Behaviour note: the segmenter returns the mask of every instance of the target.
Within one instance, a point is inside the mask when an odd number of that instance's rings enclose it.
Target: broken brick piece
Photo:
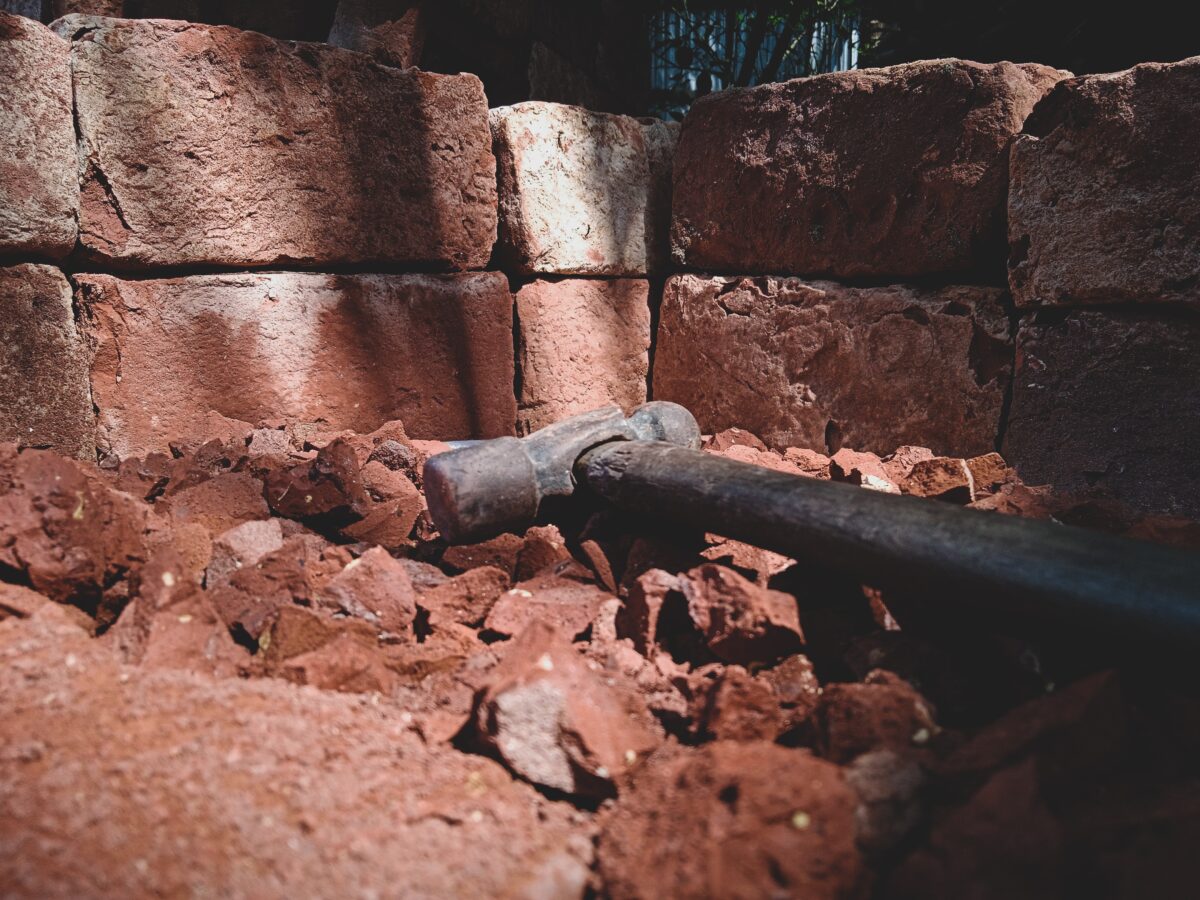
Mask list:
[[[875,453],[854,451],[847,449],[841,449],[831,457],[830,472],[832,480],[843,481],[887,493],[899,493],[899,489],[891,479],[889,472],[880,458]]]
[[[703,709],[699,718],[701,729],[716,740],[751,741],[760,740],[773,741],[784,728],[785,721],[779,698],[768,680],[753,676],[740,666],[729,666],[721,673],[716,682],[707,690]]]
[[[481,566],[469,570],[423,591],[417,601],[420,607],[429,611],[432,625],[436,628],[441,622],[450,621],[472,627],[480,627],[498,598],[511,587],[511,579],[505,571],[489,566]]]
[[[286,680],[327,690],[355,693],[374,692],[388,694],[397,682],[395,674],[387,667],[386,658],[379,648],[371,645],[351,634],[339,634],[330,641],[311,651],[291,657],[277,669],[278,675]]]
[[[102,625],[111,624],[127,598],[128,580],[147,559],[148,507],[136,498],[108,487],[94,470],[50,451],[28,450],[19,453],[13,444],[0,444],[0,564],[21,575],[34,589],[56,601],[73,603],[99,618]]]
[[[163,505],[178,526],[196,522],[214,534],[220,534],[244,522],[265,519],[271,515],[263,495],[263,483],[256,478],[243,472],[226,472],[174,493],[163,501]]]
[[[603,795],[612,791],[614,783],[660,743],[661,736],[648,710],[633,688],[611,674],[594,673],[586,661],[551,625],[535,621],[507,646],[505,656],[482,691],[476,715],[476,732],[515,773],[537,784],[572,794]]]
[[[831,461],[826,455],[809,449],[793,447],[789,447],[784,452],[784,459],[798,468],[802,474],[811,477],[826,479],[830,478],[830,471]]]
[[[679,580],[676,576],[659,569],[650,569],[637,577],[629,587],[625,602],[618,614],[616,623],[618,635],[632,640],[637,650],[648,657],[657,644],[658,621],[668,594],[679,591]]]
[[[922,747],[929,742],[937,730],[929,704],[906,681],[889,672],[878,670],[869,674],[864,683],[841,683],[827,685],[822,694],[817,714],[822,732],[824,755],[835,762],[848,763],[861,754],[880,749],[906,751]]]
[[[715,564],[705,564],[690,571],[679,578],[679,589],[687,600],[689,616],[703,636],[709,649],[723,661],[742,664],[771,661],[798,651],[803,641],[796,601],[792,595],[758,586],[729,569]]]
[[[916,463],[934,458],[935,454],[929,448],[913,446],[901,446],[883,460],[883,465],[887,479],[896,484],[901,484]]]
[[[532,622],[548,623],[570,638],[585,632],[595,619],[602,604],[612,595],[594,584],[563,577],[551,570],[531,580],[519,582],[497,598],[488,613],[484,623],[486,629],[504,636],[512,636],[522,631]]]
[[[937,499],[965,505],[975,500],[975,486],[971,472],[965,460],[949,457],[934,457],[916,462],[910,469],[903,483],[903,492],[917,496]]]
[[[999,453],[993,452],[965,460],[970,472],[977,492],[988,492],[1001,484],[1008,478],[1010,471],[1004,459]]]
[[[266,494],[274,513],[291,518],[302,519],[324,516],[359,518],[367,503],[356,457],[349,443],[339,438],[322,448],[313,461],[302,463],[289,469],[272,472],[267,481]]]
[[[373,547],[358,558],[350,562],[324,585],[319,594],[321,606],[336,608],[347,614],[364,620],[393,635],[411,636],[413,622],[416,616],[416,594],[405,568],[382,547]]]
[[[349,552],[309,533],[286,538],[279,548],[262,556],[256,563],[236,571],[226,583],[208,592],[219,613],[233,632],[256,642],[279,610],[297,603],[312,607],[321,589],[352,560]]]
[[[597,849],[598,867],[607,895],[617,900],[651,897],[760,897],[785,896],[827,900],[860,896],[863,865],[856,843],[856,797],[838,766],[803,751],[765,742],[716,741],[699,748],[670,748],[655,754],[638,774],[630,791],[624,792],[604,815]]]
[[[220,534],[213,540],[211,560],[206,572],[206,586],[210,589],[227,583],[235,572],[257,562],[262,556],[279,548],[283,542],[282,531],[278,519],[270,518],[244,522]]]
[[[519,555],[526,543],[521,536],[513,534],[504,534],[483,542],[471,545],[458,545],[447,548],[442,557],[442,564],[453,570],[463,571],[482,566],[495,567],[513,577],[516,573]]]
[[[794,728],[807,719],[818,705],[822,690],[811,661],[805,655],[793,654],[774,667],[764,670],[759,676],[773,687],[783,713],[786,729]]]
[[[554,525],[529,527],[524,536],[522,546],[517,554],[513,580],[522,581],[534,578],[539,574],[552,567],[573,559],[561,531]]]
[[[884,853],[896,847],[922,822],[924,801],[922,794],[926,779],[918,762],[910,755],[887,750],[863,753],[845,768],[846,781],[856,792],[859,802],[856,812],[858,844],[868,853]]]
[[[711,436],[705,443],[703,447],[707,451],[720,453],[726,451],[735,446],[746,446],[757,450],[764,451],[768,449],[758,437],[744,429],[735,427],[725,429]]]
[[[335,618],[326,613],[294,605],[279,607],[257,641],[263,666],[268,674],[276,674],[291,659],[313,652],[330,643],[340,636],[349,636],[366,647],[375,647],[378,643],[376,629],[357,618]]]

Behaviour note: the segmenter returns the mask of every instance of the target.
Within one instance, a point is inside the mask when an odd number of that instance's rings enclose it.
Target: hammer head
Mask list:
[[[628,440],[656,440],[698,449],[701,435],[695,419],[684,407],[662,400],[638,406],[628,418],[617,405],[578,415],[546,427],[523,438],[505,437],[484,441],[431,457],[425,464],[423,478],[430,514],[442,537],[452,544],[475,543],[508,531],[521,531],[536,521],[546,497],[569,497],[575,490],[574,464],[585,452],[607,442]]]

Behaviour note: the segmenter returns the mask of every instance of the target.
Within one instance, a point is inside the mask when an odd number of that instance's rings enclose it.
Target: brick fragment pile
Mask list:
[[[604,510],[466,547],[446,547],[431,525],[420,488],[422,461],[445,445],[411,440],[398,420],[367,434],[294,420],[239,421],[208,413],[201,434],[97,468],[48,451],[0,445],[0,711],[6,728],[0,778],[7,813],[0,825],[0,880],[15,897],[85,892],[294,894],[349,884],[386,894],[400,877],[414,890],[609,897],[765,895],[955,897],[986,884],[991,897],[1044,884],[1145,883],[1147,860],[1118,849],[1134,839],[1165,853],[1191,836],[1198,807],[1188,788],[1200,698],[1163,681],[1157,703],[1135,702],[1146,661],[1125,672],[1072,638],[1014,633],[1003,620],[977,621],[798,562],[707,533],[660,533]],[[772,450],[751,433],[734,428],[710,437],[708,452],[773,469],[1010,514],[1047,517],[1200,549],[1198,526],[1024,485],[996,452],[962,459],[907,445],[884,457],[865,451]],[[1167,884],[1187,867],[1153,856],[1155,884]],[[1095,820],[1096,784],[1109,801]]]
[[[431,896],[1169,897],[1194,894],[1200,706],[1184,660],[1098,643],[1084,622],[1046,634],[893,593],[709,533],[665,533],[602,511],[467,547],[447,547],[432,528],[421,491],[421,464],[447,440],[523,433],[600,405],[676,399],[696,412],[713,453],[786,472],[1200,549],[1200,469],[1187,456],[1200,442],[1196,59],[1080,78],[1042,66],[936,60],[723,92],[699,100],[682,126],[536,101],[491,109],[478,78],[418,71],[426,6],[342,0],[327,44],[271,39],[270,4],[229,4],[221,16],[256,30],[116,16],[136,4],[54,0],[54,26],[0,12],[0,422],[0,893],[6,896],[400,894]],[[192,4],[138,4],[184,16]]]

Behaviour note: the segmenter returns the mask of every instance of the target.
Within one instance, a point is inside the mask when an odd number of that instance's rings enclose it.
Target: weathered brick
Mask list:
[[[651,323],[648,281],[633,279],[600,280],[588,279],[567,279],[558,281],[538,280],[521,288],[516,295],[521,383],[519,402],[519,430],[524,434],[565,417],[615,403],[628,410],[646,401]]]
[[[82,159],[81,240],[90,257],[128,268],[206,264],[228,266],[386,262],[442,269],[483,268],[489,259],[496,228],[495,167],[482,84],[472,75],[441,75],[382,67],[360,54],[326,45],[278,41],[253,32],[170,21],[74,18],[61,21],[61,32],[73,35],[72,60]]]
[[[76,241],[79,198],[68,45],[46,27],[30,19],[0,12],[0,256],[58,259],[70,253]]]
[[[1196,143],[1200,130],[1200,56],[1174,64],[1145,64],[1120,73],[1076,78],[1060,82],[1029,118],[1012,151],[1009,205],[1010,283],[1017,306],[1177,302],[1200,305],[1200,175]]]
[[[963,286],[928,289],[900,286],[856,288],[832,283],[770,277],[745,278],[680,275],[667,280],[654,362],[653,397],[680,402],[694,411],[703,430],[713,432],[736,426],[752,431],[774,448],[803,447],[834,453],[842,446],[885,454],[902,445],[921,445],[943,454],[973,455],[994,449],[1013,355],[1001,289]]]
[[[1131,312],[1090,310],[1052,311],[1026,316],[1018,331],[1013,397],[1003,454],[1027,484],[1049,483],[1066,491],[1100,490],[1147,511],[1200,516],[1200,472],[1193,462],[1200,443],[1200,317],[1188,310]]]
[[[886,68],[843,72],[709,95],[694,104],[684,124],[675,160],[672,243],[677,263],[718,272],[799,274],[808,276],[908,278],[925,274],[985,271],[1002,277],[1008,146],[1032,107],[1064,73],[1044,66],[938,60]]]
[[[428,438],[486,437],[513,433],[516,411],[513,393],[512,302],[505,277],[495,272],[454,275],[328,275],[297,273],[258,273],[128,281],[105,275],[81,275],[79,299],[93,352],[92,387],[99,414],[97,442],[102,450],[123,456],[167,449],[168,439],[182,439],[209,410],[251,423],[267,417],[325,418],[332,427],[369,432],[388,420],[402,419],[409,436]]]
[[[663,246],[667,212],[659,207],[669,202],[670,157],[675,131],[629,118],[549,102],[528,102],[492,110],[490,116],[499,168],[500,256],[506,267],[523,274],[639,276],[664,265]]]
[[[27,264],[0,269],[0,442],[13,441],[24,446],[47,447],[75,457],[94,459],[94,420],[89,390],[87,356],[74,319],[70,284],[58,268]]]

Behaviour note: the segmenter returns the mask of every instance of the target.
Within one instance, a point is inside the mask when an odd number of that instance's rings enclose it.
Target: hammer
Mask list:
[[[1062,621],[1130,636],[1200,647],[1200,555],[1051,522],[1024,519],[779,472],[700,451],[700,429],[689,411],[676,404],[658,401],[639,406],[628,418],[616,405],[573,417],[521,437],[463,443],[426,461],[424,481],[430,513],[445,541],[468,544],[530,526],[558,499],[587,491],[628,513],[705,531],[840,570],[875,588],[921,591],[930,596],[1002,611],[1003,616]]]

